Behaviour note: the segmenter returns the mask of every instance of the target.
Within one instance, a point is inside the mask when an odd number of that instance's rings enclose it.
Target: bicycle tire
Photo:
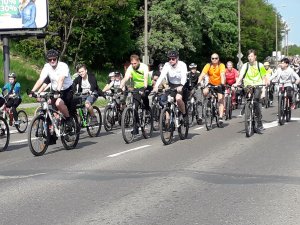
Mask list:
[[[132,142],[134,138],[134,134],[135,120],[133,108],[128,107],[126,108],[125,108],[122,114],[121,126],[122,130],[122,134],[124,141],[128,144]]]
[[[187,105],[187,110],[189,121],[189,126],[192,127],[194,123],[194,119],[195,115],[194,106],[191,102],[188,102]]]
[[[204,104],[204,120],[207,131],[211,130],[212,128],[213,115],[211,105],[211,103],[206,100],[206,102]]]
[[[285,107],[285,102],[284,104],[285,99],[283,95],[282,97],[282,94],[279,95],[278,106],[278,117],[279,123],[280,125],[284,125],[285,121],[285,111],[284,113],[285,109],[284,111]]]
[[[178,134],[180,139],[183,140],[187,138],[189,129],[189,124],[186,125],[184,122],[182,114],[181,114],[179,118],[180,124],[178,128],[177,127]]]
[[[290,103],[288,97],[287,99],[288,102],[285,106],[285,114],[286,122],[290,122],[291,118],[291,108]]]
[[[174,119],[171,113],[171,111],[169,107],[166,107],[162,109],[160,116],[160,134],[162,142],[166,145],[168,145],[172,143],[175,128]]]
[[[245,116],[244,114],[245,129],[246,137],[250,137],[254,134],[253,119],[253,115],[252,106],[250,102],[247,102],[245,106]]]
[[[103,120],[104,128],[107,132],[112,130],[114,123],[115,125],[114,113],[117,113],[115,112],[114,111],[114,110],[111,105],[107,105],[104,110],[104,115]]]
[[[5,151],[7,149],[9,142],[10,139],[10,135],[9,126],[6,120],[1,116],[0,119],[0,152]]]
[[[144,110],[143,117],[141,120],[141,125],[142,123],[141,129],[143,137],[146,139],[151,137],[153,132],[153,121],[152,110],[150,109],[148,110]]]
[[[230,95],[229,100],[229,112],[228,116],[229,114],[229,119],[232,119],[233,103],[232,105],[232,98]]]
[[[158,131],[159,130],[159,126],[160,120],[159,122],[160,117],[160,113],[161,111],[160,107],[156,104],[155,104],[151,106],[152,115],[153,119],[153,129],[154,131]]]
[[[61,140],[63,145],[66,150],[70,150],[75,148],[77,146],[79,139],[80,131],[78,122],[77,117],[78,116],[70,116],[72,121],[72,130],[66,133],[64,132],[65,133],[61,136]],[[62,130],[65,131],[65,120],[63,120],[62,123]]]
[[[36,115],[32,120],[29,126],[28,138],[28,142],[29,148],[32,154],[36,156],[42,156],[46,151],[49,145],[50,136],[49,125],[49,124],[46,125],[45,117],[41,115]],[[41,146],[41,149],[36,149]],[[33,141],[37,140],[37,142]]]
[[[28,117],[25,111],[23,110],[19,110],[17,113],[19,123],[20,124],[16,125],[16,129],[17,129],[19,133],[24,133],[26,130],[28,126]]]
[[[87,125],[88,123],[87,129],[87,133],[88,133],[90,137],[95,137],[99,136],[101,130],[102,122],[102,117],[100,109],[96,106],[93,106],[94,115],[96,116],[97,120],[97,124],[93,124],[91,120],[91,117],[89,111],[87,114]]]

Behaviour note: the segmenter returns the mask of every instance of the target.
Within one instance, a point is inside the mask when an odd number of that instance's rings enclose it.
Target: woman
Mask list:
[[[12,15],[13,18],[21,18],[22,20],[22,28],[37,28],[35,20],[36,18],[36,9],[35,0],[20,0],[19,11],[20,12],[16,15]]]

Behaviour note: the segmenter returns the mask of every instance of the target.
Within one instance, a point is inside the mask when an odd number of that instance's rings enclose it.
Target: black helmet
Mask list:
[[[174,50],[172,50],[168,52],[167,55],[168,58],[177,58],[179,55],[178,51]]]
[[[46,56],[47,59],[52,58],[58,58],[59,56],[59,55],[58,51],[54,50],[55,49],[51,49],[47,51]]]
[[[163,63],[160,63],[158,66],[159,69],[162,69],[164,65]]]
[[[192,62],[189,66],[190,69],[195,68],[197,68],[197,64],[193,63]]]
[[[15,79],[16,78],[16,74],[14,73],[10,73],[8,76],[8,78],[14,78]]]

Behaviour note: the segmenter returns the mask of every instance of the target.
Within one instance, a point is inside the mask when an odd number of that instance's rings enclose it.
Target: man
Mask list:
[[[136,108],[135,112],[136,112],[135,116],[138,120],[137,110],[140,104],[141,98],[142,100],[146,110],[149,111],[150,109],[149,101],[148,97],[152,88],[152,83],[151,78],[149,75],[149,70],[147,65],[141,62],[140,63],[140,59],[138,55],[134,54],[130,56],[130,65],[126,70],[124,78],[122,79],[120,88],[124,88],[126,83],[130,80],[130,88],[132,88],[143,93],[144,94],[139,94],[138,92],[133,94],[134,102]],[[138,133],[138,127],[136,127],[133,132],[136,134]]]
[[[38,89],[43,84],[45,79],[48,77],[50,78],[51,86],[51,90],[54,91],[54,103],[58,110],[63,114],[66,119],[67,130],[72,125],[72,121],[70,118],[69,108],[71,108],[73,96],[72,86],[73,82],[70,75],[69,68],[67,64],[58,60],[59,56],[58,50],[50,49],[46,54],[46,58],[47,62],[44,66],[41,72],[40,77],[36,82],[34,86],[31,91],[31,94]]]
[[[177,93],[175,97],[177,105],[179,109],[183,116],[185,125],[188,125],[188,113],[186,112],[185,101],[184,103],[185,98],[182,97],[186,96],[186,90],[182,88],[186,84],[187,78],[187,66],[184,62],[179,60],[179,53],[173,50],[168,52],[167,56],[169,61],[165,63],[163,67],[160,75],[154,87],[154,92],[158,91],[159,84],[160,85],[164,79],[168,80],[168,84],[171,89],[177,89]]]
[[[300,79],[298,74],[289,66],[290,64],[290,62],[288,58],[284,58],[281,60],[280,67],[280,68],[276,70],[276,72],[271,76],[269,80],[273,82],[284,83],[284,88],[286,89],[287,93],[291,106],[292,110],[293,109],[295,108],[295,104],[293,102],[293,91],[294,91],[293,87],[293,83],[298,84],[300,83]]]
[[[225,81],[225,65],[222,63],[220,63],[219,56],[216,52],[211,55],[211,63],[207,63],[204,67],[199,77],[198,84],[199,82],[199,85],[206,75],[207,76],[209,77],[209,84],[214,86],[218,86],[217,91],[218,95],[219,111],[219,122],[221,126],[223,123],[224,103],[224,99],[225,85],[224,87]],[[203,96],[207,96],[209,92],[209,90],[207,87],[203,89]]]
[[[228,61],[226,64],[225,76],[226,84],[227,85],[232,86],[236,82],[237,77],[238,79],[239,73],[234,67],[233,69],[233,63],[232,61]],[[232,98],[232,104],[235,109],[236,105],[236,92],[235,88],[232,87],[231,90],[232,90],[231,94]],[[240,94],[239,92],[238,90],[238,94]]]
[[[273,103],[273,97],[274,89],[274,85],[270,84],[270,78],[272,74],[273,70],[270,67],[270,63],[266,61],[263,65],[264,65],[266,72],[266,80],[269,87],[269,94],[268,98],[269,96],[270,105],[274,104]]]
[[[266,84],[266,71],[262,63],[257,62],[256,57],[257,59],[256,51],[252,49],[248,50],[248,62],[244,64],[243,65],[240,71],[240,74],[235,84],[235,86],[240,85],[242,80],[245,88],[248,85],[262,85]],[[263,132],[262,115],[261,109],[262,109],[261,97],[262,91],[262,87],[257,87],[256,89],[255,87],[254,100],[254,112],[257,120],[257,124],[254,124],[254,131],[257,133],[262,134]]]
[[[101,95],[102,93],[103,92],[99,89],[95,75],[87,71],[86,65],[84,64],[80,64],[75,67],[79,76],[74,79],[73,84],[73,91],[76,92],[85,94],[88,93],[92,94],[88,96],[85,102],[85,106],[86,108],[89,112],[91,116],[91,123],[95,124],[99,123],[98,122],[97,118],[94,113],[93,106],[92,106],[97,99],[100,93]]]
[[[118,71],[114,72],[110,72],[108,77],[109,77],[107,82],[104,88],[103,87],[103,92],[106,92],[112,89],[115,90],[119,89],[121,84],[122,74]]]

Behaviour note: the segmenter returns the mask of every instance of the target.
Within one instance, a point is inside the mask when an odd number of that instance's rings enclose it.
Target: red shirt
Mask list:
[[[232,70],[230,71],[226,68],[225,74],[226,80],[226,84],[231,85],[233,85],[236,81],[237,76],[238,78],[238,71],[234,68],[230,69]]]

